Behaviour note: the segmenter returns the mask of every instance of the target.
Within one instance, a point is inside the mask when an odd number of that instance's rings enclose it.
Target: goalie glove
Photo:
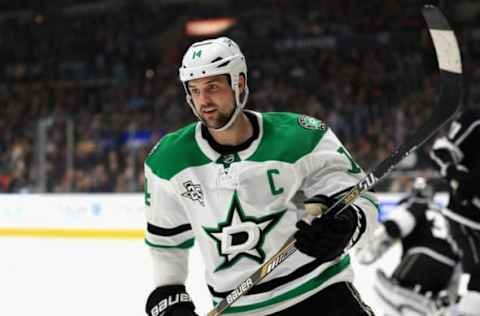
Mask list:
[[[190,298],[183,285],[169,285],[156,288],[148,297],[146,305],[146,313],[150,316],[198,316],[194,311],[195,307]]]
[[[360,225],[359,215],[353,206],[349,206],[340,213],[334,210],[320,217],[315,217],[310,225],[302,220],[296,223],[298,230],[295,234],[296,243],[295,245],[298,250],[312,257],[314,257],[322,263],[334,260],[338,257],[353,243],[352,238]],[[325,210],[335,203],[335,199],[322,195],[318,195],[304,202],[307,209],[314,209]]]
[[[386,230],[386,226],[380,225],[374,232],[371,240],[368,240],[362,247],[357,249],[356,253],[356,257],[359,263],[363,265],[369,265],[373,263],[386,253],[394,243],[396,239],[390,237]]]

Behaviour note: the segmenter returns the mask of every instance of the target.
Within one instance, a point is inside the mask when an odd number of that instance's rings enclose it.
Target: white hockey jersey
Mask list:
[[[298,191],[302,191],[307,198],[320,194],[331,196],[340,195],[366,176],[334,134],[323,122],[307,116],[289,113],[262,113],[252,112],[259,122],[259,137],[246,149],[234,154],[222,155],[213,150],[202,136],[200,123],[195,123],[165,136],[151,152],[145,163],[145,198],[147,223],[146,242],[157,254],[155,260],[170,261],[172,269],[177,269],[177,273],[185,273],[187,256],[183,254],[196,242],[202,254],[206,268],[205,275],[213,300],[217,303],[275,253],[296,230],[295,224],[301,218],[302,212],[291,200]],[[348,253],[334,261],[319,265],[315,259],[297,251],[266,278],[226,310],[224,314],[245,315],[265,315],[284,309],[316,293],[330,284],[341,281],[351,281],[353,277]],[[371,231],[375,222],[378,205],[374,196],[368,192],[356,200],[355,206],[366,218],[367,230]],[[163,277],[171,282],[174,272],[166,272]],[[168,266],[166,262],[157,264]]]

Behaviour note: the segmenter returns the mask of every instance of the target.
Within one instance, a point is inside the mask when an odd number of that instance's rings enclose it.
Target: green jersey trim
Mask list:
[[[363,198],[369,202],[374,206],[377,211],[377,213],[380,209],[380,207],[379,205],[374,198],[373,198],[367,194],[363,193],[365,194],[360,195],[360,198]]]
[[[145,239],[145,242],[148,246],[156,248],[169,249],[186,249],[191,248],[194,244],[194,238],[191,238],[178,245],[168,246],[170,245],[163,245],[155,244]]]
[[[267,161],[281,161],[289,163],[293,163],[313,151],[325,134],[328,129],[324,124],[322,127],[312,129],[306,128],[299,123],[302,116],[296,113],[280,112],[262,113],[263,119],[263,135],[260,144],[254,153],[247,160],[260,162]]]
[[[146,164],[150,167],[153,173],[164,180],[169,180],[177,174],[187,168],[201,166],[209,163],[212,161],[206,157],[200,149],[195,139],[195,131],[197,123],[193,123],[181,129],[180,129],[173,133],[168,134],[162,138],[149,155],[146,160]]]
[[[241,306],[236,307],[234,306],[227,308],[224,312],[225,314],[234,313],[244,312],[253,310],[265,307],[285,301],[296,297],[314,289],[320,286],[333,277],[346,269],[350,264],[350,256],[346,255],[348,256],[343,257],[339,262],[323,271],[317,276],[313,278],[299,286],[287,292],[268,300],[253,304]]]

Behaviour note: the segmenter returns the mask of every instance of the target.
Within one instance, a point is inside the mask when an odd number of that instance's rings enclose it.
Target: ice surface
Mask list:
[[[152,268],[149,253],[142,240],[105,240],[83,239],[0,238],[0,296],[2,300],[0,307],[0,315],[19,316],[34,315],[57,316],[95,316],[106,315],[125,316],[144,315],[144,302],[152,286]],[[195,247],[190,262],[192,271],[187,284],[200,315],[205,315],[212,306],[203,278],[203,265],[198,252]],[[370,288],[374,269],[379,264],[389,273],[398,260],[398,251],[393,249],[373,267],[358,267],[356,284],[364,300],[374,306],[375,298]]]

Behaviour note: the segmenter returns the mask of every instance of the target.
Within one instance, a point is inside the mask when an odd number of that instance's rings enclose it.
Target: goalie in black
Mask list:
[[[393,316],[418,315],[443,315],[442,310],[448,310],[450,305],[456,300],[458,271],[457,267],[458,257],[447,240],[448,233],[446,222],[433,202],[431,190],[424,178],[417,178],[414,183],[412,193],[399,201],[398,206],[388,213],[386,218],[375,233],[375,238],[356,253],[360,264],[371,264],[386,252],[395,242],[400,241],[402,246],[402,259],[389,278],[382,270],[377,270],[374,289],[381,302],[385,315]]]
[[[480,187],[477,182],[480,177],[480,151],[478,147],[480,143],[480,110],[466,110],[459,118],[452,122],[448,135],[437,139],[434,144],[430,155],[443,176],[447,180],[450,190],[450,198],[448,207],[444,212],[450,223],[450,232],[453,240],[460,250],[462,265],[464,272],[470,274],[470,280],[468,284],[468,293],[460,300],[459,309],[462,316],[478,315],[480,310]]]

